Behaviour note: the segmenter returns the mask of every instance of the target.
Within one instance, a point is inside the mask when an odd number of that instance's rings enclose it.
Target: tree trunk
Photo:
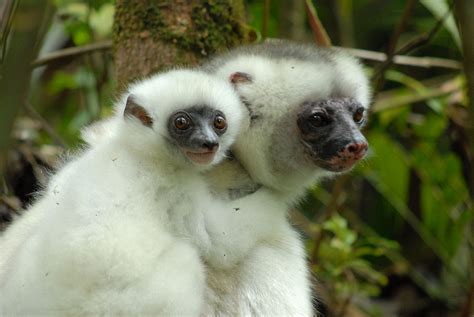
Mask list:
[[[194,65],[202,58],[221,50],[246,42],[243,0],[189,0],[167,1],[145,0],[117,0],[114,29],[114,45],[115,67],[119,91],[129,82],[175,65]]]

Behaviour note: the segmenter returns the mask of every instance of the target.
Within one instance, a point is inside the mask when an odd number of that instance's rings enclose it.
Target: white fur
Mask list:
[[[262,117],[240,133],[233,147],[233,152],[242,166],[240,174],[248,172],[254,181],[277,193],[269,206],[264,204],[271,201],[259,201],[266,213],[273,207],[273,222],[278,218],[286,224],[276,231],[271,239],[258,241],[238,268],[231,270],[214,269],[211,265],[207,268],[208,284],[206,313],[214,315],[265,316],[312,316],[311,279],[306,264],[304,248],[297,234],[288,223],[281,209],[298,200],[310,185],[330,173],[316,167],[313,162],[307,159],[299,139],[296,115],[304,101],[314,101],[336,97],[352,97],[368,108],[370,95],[367,80],[361,67],[356,60],[337,50],[326,50],[283,42],[274,44],[265,44],[252,48],[238,50],[211,62],[205,68],[226,80],[233,72],[245,72],[252,78],[251,82],[236,83],[236,88],[243,101],[252,104],[252,109]],[[246,188],[250,180],[239,178],[236,185],[231,178],[225,183],[219,175],[228,170],[233,174],[238,174],[235,161],[227,161],[208,173],[208,181],[215,187],[234,188],[238,186]],[[222,195],[223,191],[214,190]]]
[[[328,173],[316,167],[309,160],[306,165],[298,161],[289,163],[291,158],[278,157],[287,155],[295,157],[300,161],[303,156],[296,124],[296,114],[301,104],[306,101],[315,101],[335,97],[352,97],[368,109],[369,103],[368,81],[361,67],[355,59],[339,51],[331,51],[332,63],[316,58],[310,61],[293,58],[269,58],[263,54],[253,54],[249,51],[238,55],[213,68],[212,71],[225,80],[234,72],[246,72],[253,78],[251,83],[237,83],[236,88],[240,96],[245,100],[251,102],[264,119],[256,122],[254,126],[241,132],[233,148],[233,152],[255,181],[269,187],[278,189],[290,201],[301,196],[306,188],[313,184],[318,177],[328,175]],[[281,160],[286,166],[279,166]],[[305,46],[300,49],[309,49]]]
[[[302,47],[286,42],[287,47],[298,55],[311,56],[311,60],[284,56],[279,57],[266,52],[267,48],[243,50],[222,59],[217,58],[208,69],[227,81],[230,74],[237,71],[250,73],[253,83],[239,83],[236,88],[240,96],[260,108],[263,118],[252,125],[248,117],[233,149],[238,160],[226,160],[214,169],[207,171],[207,181],[218,198],[208,202],[204,212],[192,214],[196,219],[187,224],[200,224],[190,228],[179,224],[172,229],[198,250],[203,257],[206,273],[205,305],[200,315],[265,316],[309,316],[313,315],[310,276],[307,268],[303,246],[297,233],[291,227],[286,218],[287,207],[302,195],[308,186],[329,173],[315,167],[304,155],[297,137],[296,116],[301,102],[322,99],[337,96],[354,98],[368,108],[369,94],[367,81],[356,61],[338,51],[315,52],[313,48]],[[112,120],[85,131],[83,137],[92,144],[104,143],[113,132],[117,123]],[[125,292],[116,292],[125,307],[134,299],[136,307],[145,302]],[[236,190],[245,193],[247,189],[255,189],[257,184],[265,186],[252,194],[233,201],[230,192]],[[199,190],[206,187],[197,183],[192,187],[204,197],[207,193]],[[127,196],[123,201],[132,203],[132,189],[127,189]],[[104,266],[103,274],[114,274],[115,270]],[[129,273],[123,265],[123,276],[143,273],[133,271]],[[147,259],[148,254],[132,254],[138,259]],[[119,282],[118,274],[108,282]],[[123,255],[129,261],[134,262],[131,257]],[[177,290],[172,287],[168,290],[172,293]],[[114,296],[101,298],[113,300]],[[147,197],[141,192],[139,197]],[[181,223],[173,220],[174,225]]]
[[[221,159],[237,133],[242,115],[241,106],[230,84],[201,72],[180,70],[158,75],[132,86],[129,91],[135,101],[146,109],[154,121],[152,128],[145,127],[138,119],[122,117],[126,98],[119,102],[113,123],[105,136],[96,144],[66,164],[52,179],[42,198],[35,203],[21,220],[8,229],[0,239],[0,251],[4,257],[0,265],[0,315],[115,315],[119,314],[172,315],[199,315],[202,310],[205,282],[204,267],[197,248],[204,254],[209,250],[210,237],[207,230],[214,230],[214,223],[207,224],[204,216],[210,206],[208,189],[198,172],[200,168],[187,161],[166,139],[166,120],[172,112],[192,106],[205,104],[220,110],[226,115],[228,130],[220,139],[219,153],[214,163]],[[227,255],[222,259],[223,251],[214,256],[227,266]]]
[[[202,315],[261,316],[313,316],[313,307],[311,293],[311,278],[307,268],[304,248],[298,235],[285,218],[288,206],[299,199],[306,189],[320,178],[332,174],[317,167],[305,157],[297,132],[296,115],[302,102],[338,97],[352,97],[368,109],[370,98],[367,78],[356,60],[340,51],[332,49],[319,49],[309,46],[295,45],[289,41],[236,50],[213,60],[204,68],[227,80],[233,72],[245,72],[251,76],[253,82],[236,84],[236,89],[244,102],[250,102],[263,118],[252,125],[249,117],[233,148],[234,153],[238,160],[225,161],[207,173],[207,179],[214,193],[219,197],[230,198],[229,191],[240,190],[244,194],[249,189],[254,189],[256,184],[264,185],[263,189],[241,199],[228,202],[232,206],[236,206],[247,197],[249,206],[259,212],[262,222],[279,224],[269,235],[259,227],[241,231],[240,235],[224,235],[230,239],[220,244],[223,251],[227,242],[230,249],[244,245],[242,259],[237,266],[222,267],[217,260],[207,260],[207,279],[206,306]],[[253,217],[235,219],[236,228],[245,227]],[[253,246],[245,245],[253,242],[251,237],[242,244],[241,238],[246,236],[256,237]],[[220,218],[210,214],[210,220]],[[220,224],[224,228],[226,224],[225,218]]]
[[[286,214],[289,206],[303,195],[306,189],[320,178],[332,174],[317,167],[305,155],[297,133],[296,116],[302,102],[338,97],[352,97],[368,109],[370,98],[367,78],[356,60],[340,51],[332,49],[320,49],[284,42],[273,44],[264,44],[258,47],[240,49],[213,60],[204,68],[227,81],[233,72],[245,72],[251,76],[253,82],[236,84],[236,89],[244,102],[251,102],[263,118],[252,125],[249,116],[233,148],[234,153],[238,160],[228,160],[207,172],[207,180],[216,196],[228,199],[230,207],[248,206],[240,218],[229,218],[228,214],[223,216],[218,209],[211,208],[205,219],[217,228],[210,236],[219,237],[218,228],[222,229],[221,239],[211,241],[210,250],[216,250],[213,254],[205,253],[207,277],[207,289],[203,316],[309,316],[313,315],[311,279],[307,266],[304,248],[299,236],[287,221]],[[265,186],[253,194],[234,201],[229,191],[245,192],[256,188],[258,184]],[[222,253],[226,248],[240,252],[225,266]],[[254,220],[267,223],[269,227],[251,225]],[[275,50],[287,52],[275,54]],[[237,265],[231,265],[235,261],[239,261]],[[228,227],[229,222],[236,225]]]

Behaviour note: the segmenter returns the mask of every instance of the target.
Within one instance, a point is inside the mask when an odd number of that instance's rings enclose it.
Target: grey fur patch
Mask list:
[[[263,113],[255,111],[253,108],[255,108],[247,99],[242,96],[240,96],[241,101],[242,103],[247,109],[249,113],[250,123],[251,126],[255,124],[256,122],[264,118]],[[262,105],[258,106],[261,107]]]
[[[318,61],[321,62],[334,64],[335,62],[334,57],[340,55],[346,55],[348,54],[338,48],[318,47],[312,44],[302,44],[284,40],[269,40],[263,43],[253,45],[243,46],[232,50],[219,56],[215,57],[210,61],[202,65],[202,70],[209,72],[214,72],[222,65],[241,56],[253,56],[251,55],[263,56],[272,59],[278,60],[285,59],[283,60],[293,59],[310,62]]]
[[[262,185],[258,184],[254,183],[256,184],[248,184],[250,185],[245,187],[239,188],[229,188],[228,191],[228,198],[231,200],[235,200],[249,195],[254,193],[262,187]]]
[[[251,125],[252,125],[256,123],[256,121],[263,119],[263,114],[259,113],[252,113],[250,117]]]

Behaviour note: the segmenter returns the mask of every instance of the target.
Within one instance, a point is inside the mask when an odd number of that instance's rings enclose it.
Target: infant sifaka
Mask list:
[[[196,316],[201,313],[205,286],[205,275],[202,254],[222,258],[224,265],[232,255],[210,249],[215,225],[222,231],[220,224],[206,223],[206,209],[222,212],[221,206],[230,213],[236,213],[232,205],[211,205],[211,197],[201,173],[221,161],[238,133],[243,115],[243,110],[238,97],[230,83],[198,70],[175,70],[157,75],[133,85],[117,105],[111,128],[101,141],[71,159],[52,178],[43,195],[29,209],[26,215],[5,232],[0,241],[0,315],[37,314],[53,315],[128,314],[191,315]]]

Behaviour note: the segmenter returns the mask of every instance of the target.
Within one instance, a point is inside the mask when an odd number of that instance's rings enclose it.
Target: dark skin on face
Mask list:
[[[181,147],[189,149],[195,149],[197,152],[201,150],[213,151],[219,144],[219,137],[226,132],[227,127],[224,114],[207,106],[194,106],[177,112],[170,116],[168,123],[168,131],[171,138]]]
[[[365,156],[368,148],[368,144],[364,136],[361,134],[360,129],[364,123],[365,119],[365,110],[360,103],[351,98],[335,98],[303,103],[297,119],[297,123],[301,134],[301,140],[307,151],[316,165],[325,169],[336,172],[347,170],[354,166],[354,164]]]
[[[182,150],[185,155],[193,162],[199,164],[209,164],[213,159],[219,147],[219,137],[225,133],[227,129],[227,123],[223,113],[206,105],[196,105],[198,106],[187,107],[171,115],[168,121],[168,129],[170,141]],[[124,112],[124,118],[134,117],[140,121],[145,127],[152,128],[154,121],[144,107],[140,106],[135,100],[134,96],[130,95],[127,100],[126,106]]]
[[[193,106],[177,112],[170,116],[168,123],[168,131],[173,143],[180,147],[189,158],[196,163],[203,164],[210,163],[219,147],[219,137],[224,134],[227,129],[226,119],[223,113],[208,106]]]

